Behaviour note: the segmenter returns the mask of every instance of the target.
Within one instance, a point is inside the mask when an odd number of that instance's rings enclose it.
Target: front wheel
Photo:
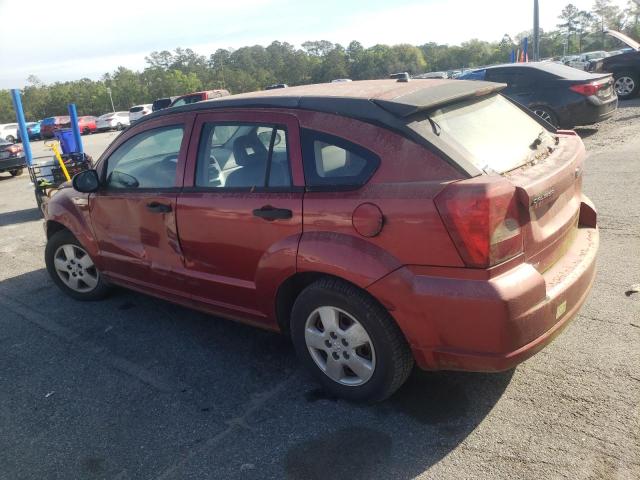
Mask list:
[[[374,402],[382,401],[391,395],[403,384],[413,368],[413,357],[402,332],[386,310],[367,294],[354,286],[337,279],[325,278],[310,285],[296,298],[291,317],[291,330],[293,342],[299,358],[314,374],[326,390],[337,396],[353,401]]]
[[[6,138],[6,142],[7,141],[10,143],[16,143],[16,138],[14,136],[10,135],[9,134]]]
[[[45,261],[48,272],[54,282],[63,292],[77,300],[97,300],[105,297],[109,290],[109,286],[104,280],[87,251],[68,230],[61,230],[53,235],[48,241],[45,250]]]
[[[615,80],[614,87],[618,97],[622,100],[630,99],[636,96],[640,90],[640,79],[638,75],[631,72],[622,72],[615,75]]]
[[[18,176],[23,174],[24,170],[23,168],[20,168],[11,170],[10,171],[11,176]]]

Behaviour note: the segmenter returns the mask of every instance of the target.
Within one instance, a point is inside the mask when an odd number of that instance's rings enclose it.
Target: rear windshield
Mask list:
[[[129,112],[134,113],[140,112],[144,110],[144,106],[139,106],[135,107],[132,107],[129,111]]]
[[[479,100],[475,99],[443,107],[408,125],[413,129],[425,137],[435,132],[442,140],[463,153],[472,164],[482,171],[492,170],[501,173],[514,169],[526,163],[537,148],[532,149],[532,144],[540,137],[539,147],[553,144],[553,137],[547,129],[500,94]]]

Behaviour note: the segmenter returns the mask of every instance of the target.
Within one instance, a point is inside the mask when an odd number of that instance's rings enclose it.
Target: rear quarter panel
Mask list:
[[[365,287],[383,276],[405,264],[464,266],[436,210],[433,199],[447,183],[461,178],[461,174],[435,154],[398,134],[371,124],[344,117],[315,112],[299,112],[300,127],[334,135],[366,148],[380,157],[380,166],[366,185],[355,191],[307,192],[304,198],[304,227],[298,253],[298,271],[320,271],[345,278],[360,286]],[[372,238],[360,235],[353,226],[353,214],[357,207],[365,203],[376,205],[382,213],[383,223],[381,232]]]

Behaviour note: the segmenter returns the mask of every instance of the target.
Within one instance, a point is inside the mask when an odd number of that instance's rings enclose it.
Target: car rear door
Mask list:
[[[185,176],[185,186],[178,199],[177,218],[179,235],[193,299],[219,313],[232,315],[237,314],[261,323],[272,321],[274,317],[274,300],[278,287],[285,278],[295,273],[297,248],[302,229],[302,201],[304,186],[297,119],[293,115],[271,112],[220,112],[199,114],[196,118]]]
[[[173,294],[184,294],[184,289],[180,277],[183,268],[182,257],[176,231],[176,198],[183,181],[186,153],[193,120],[192,115],[168,115],[129,130],[108,150],[99,167],[103,174],[103,188],[90,196],[89,205],[92,224],[98,244],[102,268],[106,274],[124,282]]]

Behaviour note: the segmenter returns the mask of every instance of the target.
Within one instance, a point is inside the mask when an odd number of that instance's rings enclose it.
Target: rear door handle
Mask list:
[[[257,217],[262,218],[266,220],[277,220],[290,219],[293,215],[292,211],[288,209],[284,209],[276,208],[267,204],[259,209],[253,209],[253,215]]]
[[[149,203],[146,206],[149,211],[155,213],[168,213],[172,211],[172,209],[171,205],[169,205],[154,201]]]

